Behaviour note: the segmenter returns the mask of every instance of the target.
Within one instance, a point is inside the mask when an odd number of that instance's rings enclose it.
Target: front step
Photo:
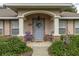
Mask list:
[[[51,45],[51,42],[48,41],[44,42],[45,41],[39,42],[40,41],[36,42],[27,42],[27,46],[31,47],[36,46],[38,47],[42,47],[45,46],[43,47],[47,46],[47,47]]]
[[[33,52],[32,56],[48,56],[48,47],[33,47]]]
[[[27,46],[31,47],[33,50],[33,54],[31,55],[36,56],[48,56],[48,48],[51,44],[52,43],[48,41],[46,42],[27,42]]]

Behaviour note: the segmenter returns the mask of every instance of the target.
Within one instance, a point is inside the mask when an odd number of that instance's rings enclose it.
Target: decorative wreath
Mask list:
[[[39,22],[35,25],[39,28],[41,27],[41,23]]]

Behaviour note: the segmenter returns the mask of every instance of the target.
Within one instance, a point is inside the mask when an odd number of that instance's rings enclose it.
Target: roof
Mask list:
[[[14,17],[18,15],[14,12],[14,11],[9,8],[1,8],[0,11],[0,17]]]
[[[59,15],[62,17],[79,17],[79,13],[69,12],[63,12]]]
[[[18,14],[9,8],[1,8],[0,11],[0,17],[16,17],[17,15]],[[69,12],[63,12],[59,14],[61,17],[79,17],[79,13]]]
[[[15,7],[16,5],[16,8],[20,8],[19,7],[23,8],[26,6],[45,6],[47,9],[48,7],[47,6],[64,6],[62,7],[66,6],[66,7],[68,6],[72,6],[72,3],[7,3],[2,6],[5,7],[6,5],[6,8],[0,8],[0,17],[12,17],[10,18],[18,16],[17,15],[16,11],[15,13],[11,8],[8,7]],[[79,14],[78,13],[70,12],[63,12],[59,14],[61,17],[79,17]],[[38,7],[38,8],[39,8],[40,7]],[[24,6],[24,7],[23,7],[23,6]]]

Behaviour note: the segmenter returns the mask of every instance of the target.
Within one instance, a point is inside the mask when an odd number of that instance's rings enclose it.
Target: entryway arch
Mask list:
[[[22,18],[23,17],[33,14],[40,13],[46,14],[53,17],[57,15],[56,14],[50,11],[42,10],[34,10],[32,11],[28,11],[22,14]]]

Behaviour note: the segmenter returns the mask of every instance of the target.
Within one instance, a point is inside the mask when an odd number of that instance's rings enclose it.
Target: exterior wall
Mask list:
[[[53,27],[54,29],[53,24],[53,20],[50,19],[52,18],[46,17],[45,22],[45,33],[46,35],[50,35],[51,33],[52,31],[53,33]]]
[[[24,21],[24,33],[27,32],[31,32],[32,35],[32,21],[31,17],[27,17]]]
[[[10,35],[10,21],[9,20],[5,20],[4,23],[4,35]]]
[[[74,34],[73,31],[74,33],[74,29],[73,24],[74,26],[73,20],[68,20],[68,34],[72,34],[70,35]]]
[[[45,35],[50,35],[51,33],[52,31],[53,33],[53,27],[54,29],[53,24],[53,20],[51,20],[51,18],[49,16],[45,15],[46,19],[45,20],[45,30],[44,28],[45,32]],[[33,34],[32,30],[33,32],[32,21],[31,17],[32,17],[31,15],[30,17],[26,17],[24,21],[24,33],[29,31],[29,33],[30,31],[32,35]],[[11,32],[10,27],[10,21],[9,20],[5,20],[4,23],[4,35],[10,35],[10,30]],[[72,34],[71,35],[75,33],[73,33],[74,31],[74,25],[73,20],[68,20],[68,34]],[[50,27],[50,25],[51,25],[51,26]]]

